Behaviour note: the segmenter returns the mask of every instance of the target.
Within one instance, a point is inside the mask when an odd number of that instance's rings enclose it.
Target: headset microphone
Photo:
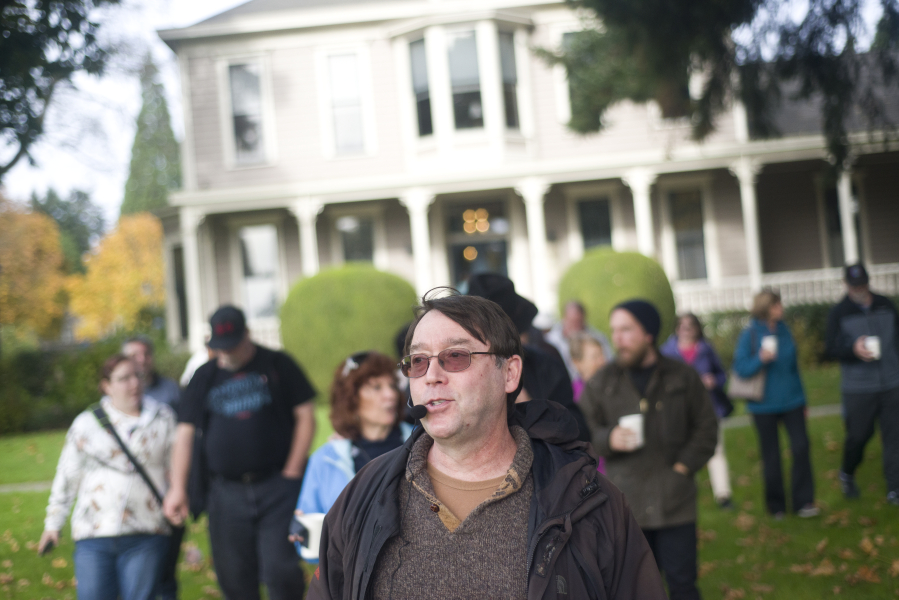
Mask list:
[[[414,420],[419,420],[425,417],[428,413],[427,408],[423,405],[414,405],[410,396],[407,400],[407,406],[409,409],[409,414]]]

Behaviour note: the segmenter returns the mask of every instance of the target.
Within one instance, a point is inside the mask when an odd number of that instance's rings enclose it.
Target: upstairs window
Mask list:
[[[431,108],[425,40],[421,39],[410,43],[410,52],[411,68],[413,92],[415,96],[417,115],[418,133],[420,137],[431,135],[433,131],[433,126]]]
[[[229,79],[234,142],[235,162],[241,165],[261,163],[266,161],[263,126],[263,108],[261,86],[261,66],[257,63],[246,63],[229,65]]]
[[[514,39],[512,33],[499,32],[499,39],[502,82],[506,124],[508,129],[519,129],[519,120],[517,94],[517,72],[515,56]]]
[[[453,110],[456,129],[463,129],[482,128],[484,124],[477,50],[477,43],[474,31],[465,31],[452,34],[448,36],[448,52],[450,79],[453,101]]]
[[[358,63],[358,56],[354,53],[328,56],[328,66],[334,135],[334,149],[336,154],[341,155],[362,154],[365,150],[365,137],[363,121],[363,110]]]

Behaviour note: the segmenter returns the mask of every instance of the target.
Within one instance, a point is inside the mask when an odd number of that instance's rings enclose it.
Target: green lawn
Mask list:
[[[698,476],[700,492],[700,585],[705,599],[766,599],[815,600],[826,597],[857,599],[899,598],[899,509],[885,504],[879,438],[872,442],[857,476],[864,496],[858,501],[848,502],[841,497],[836,478],[842,442],[842,427],[839,417],[826,417],[809,421],[818,499],[824,515],[807,521],[791,516],[777,523],[764,514],[756,434],[751,427],[727,430],[726,442],[737,511],[723,512],[714,505],[705,470]],[[50,557],[40,558],[33,551],[40,534],[47,492],[0,494],[0,597],[21,600],[76,597],[70,583],[73,576],[71,560],[73,546],[67,535]],[[58,432],[0,438],[0,483],[50,480],[64,435]],[[205,522],[192,525],[186,543],[199,549],[202,558],[191,566],[181,563],[182,599],[220,598],[209,559]],[[831,404],[839,401],[836,369],[808,372],[804,374],[810,403]],[[316,412],[319,424],[315,447],[324,442],[330,434],[326,409],[320,407]]]

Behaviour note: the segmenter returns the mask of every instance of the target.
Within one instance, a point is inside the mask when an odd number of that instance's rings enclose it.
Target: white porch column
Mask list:
[[[847,168],[841,172],[837,187],[838,200],[845,264],[850,265],[859,262],[858,241],[855,219],[856,208],[852,195],[852,184],[851,173]]]
[[[205,214],[193,207],[182,207],[180,211],[180,224],[184,256],[185,284],[188,324],[188,340],[190,352],[200,351],[204,346],[205,320],[202,309],[198,232],[199,227],[205,218]]]
[[[762,265],[760,236],[758,220],[757,199],[755,185],[761,165],[746,157],[742,157],[730,166],[730,170],[737,178],[739,182],[746,249],[751,291],[754,293],[760,290],[762,285]]]
[[[316,224],[318,216],[324,208],[324,204],[319,199],[308,197],[304,197],[295,201],[289,208],[297,219],[299,225],[302,272],[304,277],[311,277],[318,273],[319,269],[318,242],[317,237]]]
[[[544,210],[544,199],[550,185],[547,181],[539,178],[527,178],[516,184],[515,191],[523,198],[526,210],[527,225],[532,285],[535,303],[541,312],[554,313],[554,301],[549,285],[548,277],[546,228]]]
[[[635,220],[638,245],[639,252],[647,256],[655,258],[655,245],[651,203],[651,187],[657,176],[652,170],[644,168],[636,168],[628,171],[622,176],[622,180],[631,190],[634,202]]]
[[[415,288],[420,297],[433,287],[432,279],[431,246],[428,216],[428,211],[435,198],[434,194],[429,190],[422,188],[413,188],[405,191],[398,200],[407,208],[409,213],[415,275]]]

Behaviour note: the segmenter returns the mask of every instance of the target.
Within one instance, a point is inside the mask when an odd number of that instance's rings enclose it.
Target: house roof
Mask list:
[[[332,8],[340,6],[382,4],[385,0],[251,0],[245,3],[223,12],[198,23],[195,25],[210,25],[227,23],[251,15],[259,15],[267,13],[294,11],[306,9],[327,8]],[[390,0],[393,2],[410,0]]]

